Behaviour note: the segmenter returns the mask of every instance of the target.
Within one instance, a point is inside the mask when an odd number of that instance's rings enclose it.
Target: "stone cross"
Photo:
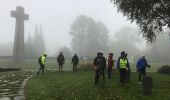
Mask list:
[[[28,15],[24,13],[24,8],[19,6],[17,6],[16,9],[16,11],[11,11],[11,17],[17,18],[16,19],[15,34],[14,42],[13,53],[13,63],[24,63],[25,59],[25,55],[24,48],[25,47],[24,42],[24,20],[28,20],[29,18],[29,16]]]

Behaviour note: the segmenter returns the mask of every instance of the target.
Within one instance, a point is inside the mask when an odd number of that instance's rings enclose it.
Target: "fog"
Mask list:
[[[1,0],[0,3],[0,12],[1,16],[0,20],[1,24],[0,33],[0,44],[3,43],[12,42],[14,41],[15,23],[15,19],[11,17],[10,16],[10,11],[16,9],[16,6],[23,6],[25,9],[25,13],[29,14],[30,19],[27,21],[25,21],[25,41],[28,36],[28,34],[34,35],[35,26],[38,25],[42,25],[43,29],[44,36],[47,48],[46,52],[50,53],[50,55],[54,54],[55,50],[57,50],[59,46],[60,47],[67,46],[70,48],[71,37],[69,36],[70,26],[75,18],[80,15],[83,14],[91,17],[95,19],[96,20],[101,20],[106,26],[109,30],[109,35],[112,36],[115,31],[120,29],[121,27],[125,25],[129,25],[135,27],[135,25],[130,23],[130,22],[125,20],[127,19],[120,14],[118,14],[116,10],[110,2],[110,0]]]
[[[16,10],[16,6],[21,6],[25,8],[25,13],[29,15],[29,20],[25,21],[25,34],[26,50],[25,50],[28,54],[25,55],[30,55],[29,52],[35,55],[36,51],[34,53],[30,50],[34,50],[38,47],[38,51],[45,52],[50,56],[55,56],[62,50],[70,52],[66,55],[71,55],[70,53],[78,53],[82,56],[84,55],[88,56],[91,55],[95,56],[94,51],[103,51],[105,53],[112,52],[116,53],[116,56],[119,56],[120,50],[124,50],[130,53],[130,57],[132,58],[138,55],[143,54],[147,54],[146,51],[149,50],[151,51],[152,45],[146,45],[146,41],[139,35],[139,30],[137,30],[136,24],[126,20],[126,17],[124,17],[119,13],[118,13],[116,8],[110,2],[110,0],[0,0],[0,15],[1,13],[0,24],[1,28],[0,29],[0,56],[7,56],[12,55],[12,50],[14,38],[15,28],[15,19],[10,16],[10,10]],[[107,35],[105,38],[105,44],[102,43],[92,50],[89,48],[94,45],[89,43],[91,46],[88,48],[85,47],[86,51],[93,51],[88,53],[90,54],[80,52],[85,49],[83,47],[82,50],[77,50],[72,47],[76,45],[79,41],[75,42],[74,37],[70,32],[72,32],[72,26],[77,18],[82,15],[85,16],[91,20],[89,25],[97,28],[101,25],[97,26],[91,24],[101,24],[104,29],[109,31],[100,30],[104,32],[102,33]],[[42,35],[38,45],[36,32],[37,26],[39,30],[40,26]],[[92,41],[96,37],[90,34],[94,32],[99,33],[99,32],[92,29],[86,30],[89,32],[89,38],[90,36]],[[29,47],[31,42],[34,46]],[[102,45],[108,45],[105,47],[101,48]],[[43,43],[41,46],[37,46]],[[86,45],[88,44],[83,44]]]

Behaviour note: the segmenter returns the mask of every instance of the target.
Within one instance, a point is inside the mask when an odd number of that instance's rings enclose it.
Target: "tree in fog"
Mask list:
[[[61,52],[62,52],[66,59],[67,58],[71,58],[72,57],[72,53],[70,49],[68,47],[64,46],[65,47],[60,48],[57,53],[58,54]],[[58,56],[59,55],[57,55],[57,56]]]
[[[37,25],[35,28],[35,35],[33,44],[35,49],[36,49],[37,55],[38,56],[45,52],[45,43],[42,30],[42,27],[40,26],[39,30]]]
[[[118,9],[119,13],[120,12],[130,20],[132,21],[130,22],[136,22],[142,32],[142,36],[145,37],[148,42],[152,42],[156,39],[157,33],[158,33],[162,32],[164,27],[166,27],[170,28],[170,0],[111,0],[111,2],[113,2]]]
[[[45,43],[42,31],[42,27],[38,28],[38,26],[36,26],[35,29],[35,33],[33,37],[30,36],[30,33],[27,40],[25,44],[25,53],[26,57],[37,57],[41,55],[41,54],[45,52]]]
[[[38,55],[36,50],[34,46],[34,42],[33,39],[30,34],[29,35],[25,44],[25,56],[28,57],[36,57],[36,55]]]
[[[97,22],[93,19],[84,15],[81,15],[76,18],[71,26],[71,29],[70,34],[72,37],[72,47],[73,51],[81,55],[82,56],[87,56],[92,57],[97,54],[95,53],[99,51],[107,52],[108,50],[108,43],[109,39],[108,32],[109,32],[105,25],[102,22],[98,21]]]
[[[150,46],[148,46],[146,54],[147,54],[150,60],[150,61],[155,62],[169,63],[170,61],[170,51],[169,53],[170,47],[170,42],[168,34],[164,34],[166,33],[162,34],[158,37],[156,42],[151,44],[148,45]]]
[[[140,55],[140,54],[142,50],[138,50],[140,49],[136,47],[139,45],[141,45],[142,41],[143,43],[142,37],[141,39],[138,33],[137,35],[138,31],[139,30],[129,27],[125,27],[121,28],[119,32],[116,32],[112,40],[111,44],[110,44],[112,49],[110,50],[114,52],[115,56],[119,57],[117,56],[119,56],[121,51],[124,51],[128,53],[128,57],[132,60],[130,61],[133,61],[135,56]]]

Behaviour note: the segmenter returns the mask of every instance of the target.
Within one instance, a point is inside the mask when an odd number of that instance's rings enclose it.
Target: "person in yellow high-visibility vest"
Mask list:
[[[124,85],[126,80],[126,71],[130,69],[128,59],[127,61],[126,55],[124,51],[123,52],[122,50],[121,55],[118,59],[117,63],[117,67],[119,70],[120,75],[120,79],[121,85]]]
[[[37,74],[38,76],[40,72],[42,69],[42,74],[44,74],[45,65],[47,54],[44,54],[39,57],[39,62],[38,60],[40,67],[38,71]]]

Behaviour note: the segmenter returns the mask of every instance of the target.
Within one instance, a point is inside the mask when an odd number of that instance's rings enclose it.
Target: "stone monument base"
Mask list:
[[[20,68],[0,68],[0,72],[4,72],[13,71],[20,71],[22,69]]]

